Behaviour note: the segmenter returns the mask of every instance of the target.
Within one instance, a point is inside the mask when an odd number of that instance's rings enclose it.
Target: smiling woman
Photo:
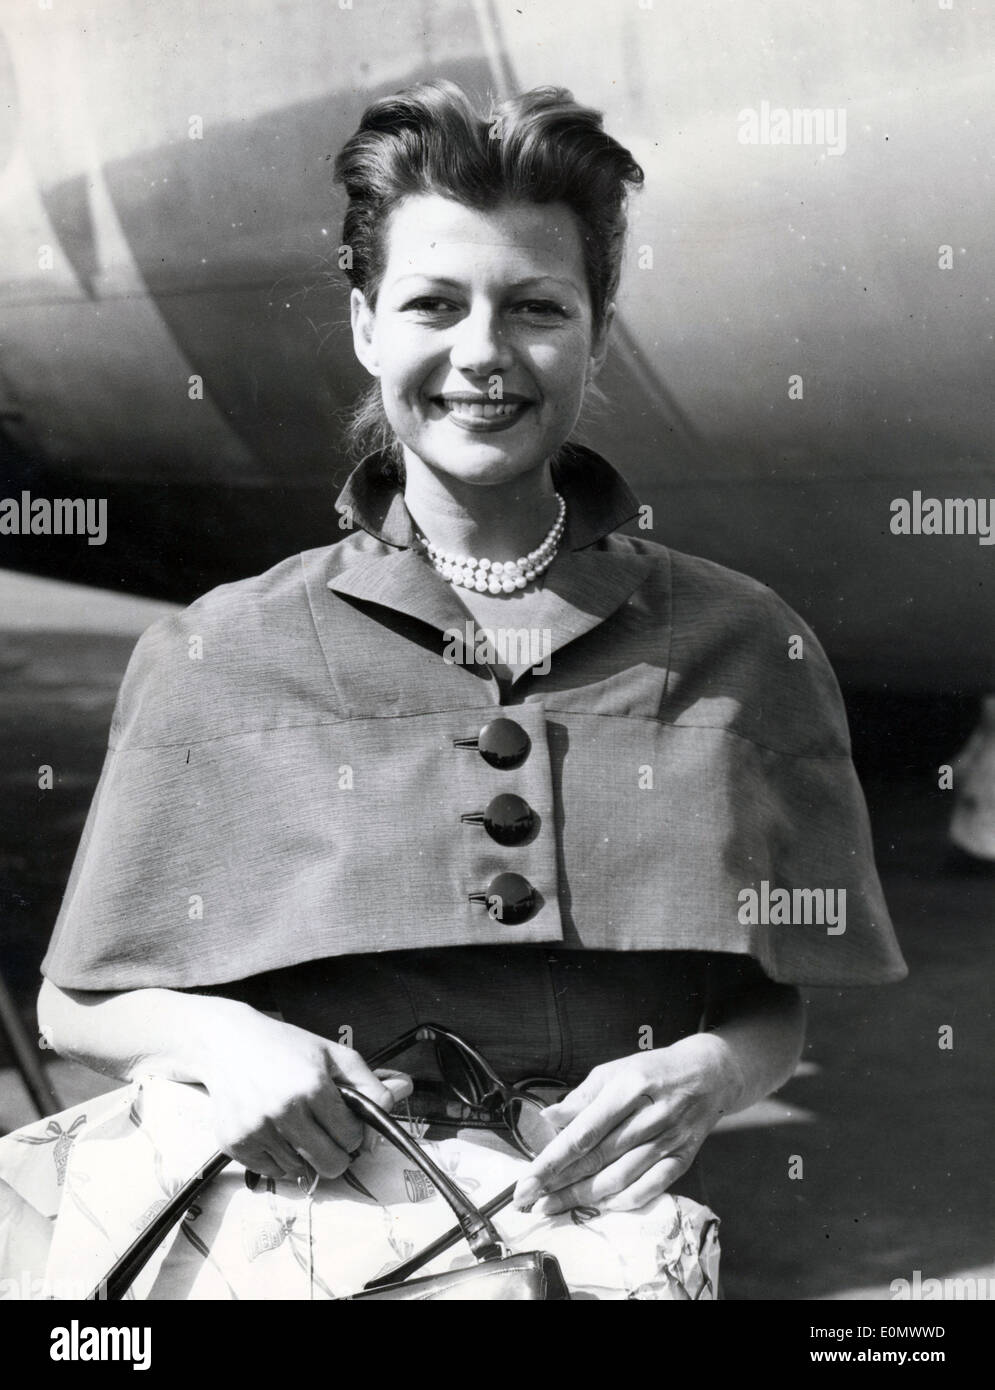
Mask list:
[[[458,87],[438,82],[384,100],[371,107],[335,164],[351,200],[342,233],[352,252],[352,321],[356,356],[379,381],[361,414],[399,454],[408,510],[443,561],[443,578],[459,575],[456,558],[507,553],[522,561],[503,582],[486,565],[462,567],[463,601],[481,621],[499,621],[503,610],[486,596],[515,592],[518,619],[542,610],[534,595],[521,593],[537,576],[529,557],[560,519],[549,464],[576,424],[587,392],[606,356],[624,238],[626,187],[641,184],[642,172],[627,151],[603,132],[599,115],[557,88],[538,89],[501,106],[484,122]],[[471,491],[482,484],[488,488],[485,508]]]
[[[354,337],[358,357],[381,382],[386,415],[403,448],[406,470],[422,465],[457,481],[497,486],[523,479],[546,461],[575,427],[586,385],[602,362],[607,338],[603,327],[595,338],[590,297],[584,281],[581,237],[568,209],[561,205],[508,204],[486,212],[466,207],[434,193],[407,197],[389,219],[387,241],[389,252],[374,309],[361,289],[352,290]]]
[[[580,233],[567,207],[512,204],[481,212],[434,193],[410,196],[391,215],[387,237],[388,255],[374,310],[361,289],[351,291],[356,355],[380,382],[384,411],[403,452],[407,509],[441,554],[530,555],[558,519],[559,502],[553,487],[549,461],[576,424],[587,385],[604,359],[606,328],[594,335],[591,299],[585,284]],[[475,594],[503,592],[499,581],[488,582],[486,569],[478,582],[464,584],[471,610],[484,621],[491,606]],[[525,562],[514,574],[521,591],[538,576]],[[472,491],[487,487],[487,508],[474,504]],[[520,617],[532,601],[523,596],[517,606]]]
[[[141,638],[119,698],[108,758],[48,956],[38,1016],[57,1048],[127,1080],[147,1073],[205,1087],[219,1146],[272,1183],[347,1173],[364,1133],[338,1091],[345,1082],[386,1108],[403,1096],[421,1124],[451,1118],[501,1129],[512,1088],[542,1076],[562,1098],[544,1110],[551,1142],[519,1165],[516,1206],[547,1223],[568,1211],[603,1240],[595,1266],[563,1264],[568,1281],[606,1297],[668,1297],[651,1261],[683,1219],[670,1194],[703,1198],[696,1154],[721,1116],[757,1101],[792,1076],[803,1038],[799,984],[881,983],[905,974],[880,890],[838,688],[814,635],[765,585],[618,530],[639,507],[620,475],[569,438],[607,349],[624,236],[626,195],[643,177],[629,154],[569,92],[545,87],[478,114],[460,88],[438,82],[374,102],[336,162],[346,189],[354,349],[375,383],[359,419],[383,444],[356,467],[338,503],[350,536],[208,595]],[[409,1080],[369,1063],[431,1018],[488,1060],[480,1086],[438,1105],[453,1071],[412,1056]],[[740,905],[761,887],[807,902],[816,888],[847,904],[845,924],[828,929],[817,913],[760,922]],[[518,665],[499,638],[511,629],[543,640],[516,644]],[[478,660],[473,620],[496,636]],[[453,631],[475,658],[453,659]],[[630,1226],[596,1224],[638,1210]]]

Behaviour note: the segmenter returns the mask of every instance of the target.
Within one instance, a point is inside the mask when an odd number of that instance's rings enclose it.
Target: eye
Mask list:
[[[457,311],[458,307],[454,302],[439,296],[424,295],[409,301],[404,305],[404,310],[425,316],[439,316]]]
[[[563,306],[552,300],[534,299],[520,301],[515,307],[516,310],[527,315],[537,317],[545,317],[566,318],[567,314]]]

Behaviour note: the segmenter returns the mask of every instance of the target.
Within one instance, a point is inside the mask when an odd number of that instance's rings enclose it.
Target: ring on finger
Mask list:
[[[297,1183],[304,1196],[312,1196],[320,1180],[320,1175],[316,1169],[305,1160],[302,1160],[304,1164],[304,1172],[297,1175]]]

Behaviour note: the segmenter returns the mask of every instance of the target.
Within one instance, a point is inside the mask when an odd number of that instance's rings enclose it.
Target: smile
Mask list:
[[[529,407],[531,402],[521,399],[496,401],[473,398],[449,397],[435,397],[432,402],[446,412],[449,421],[461,427],[472,430],[499,430],[513,425]]]

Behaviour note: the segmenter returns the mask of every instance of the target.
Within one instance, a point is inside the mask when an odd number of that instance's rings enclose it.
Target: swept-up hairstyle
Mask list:
[[[580,233],[595,333],[600,330],[619,283],[626,228],[625,204],[628,187],[641,185],[644,173],[627,149],[604,132],[601,113],[575,101],[568,89],[539,87],[498,104],[486,115],[476,109],[465,92],[453,82],[441,80],[419,84],[371,103],[335,161],[335,181],[344,185],[348,200],[341,240],[351,251],[348,279],[374,308],[386,261],[386,235],[390,214],[406,196],[435,193],[484,211],[509,201],[567,204],[575,216]],[[392,441],[375,385],[355,414],[351,433],[355,447],[384,447]]]

